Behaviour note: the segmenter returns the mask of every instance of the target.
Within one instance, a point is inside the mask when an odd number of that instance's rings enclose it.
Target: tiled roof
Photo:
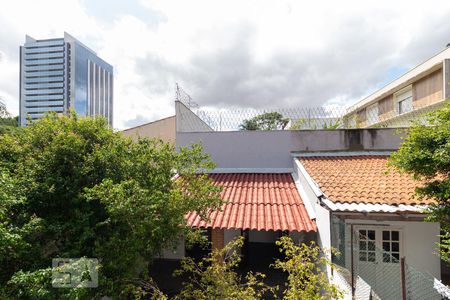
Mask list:
[[[224,204],[221,211],[213,211],[209,217],[210,221],[208,224],[203,220],[194,212],[187,215],[188,222],[191,226],[198,227],[208,227],[224,229],[276,230],[299,231],[316,231],[316,225],[309,217],[302,200],[297,190],[291,174],[236,173],[209,174],[215,184],[223,186],[221,197],[228,203]]]
[[[308,157],[300,157],[299,159],[309,175],[319,186],[322,192],[333,202],[350,203],[363,203],[397,205],[404,204],[409,205],[428,204],[432,201],[414,198],[415,188],[419,186],[418,182],[413,180],[411,175],[398,173],[391,168],[387,168],[387,162],[388,156],[370,155],[364,155],[360,156],[330,156]]]

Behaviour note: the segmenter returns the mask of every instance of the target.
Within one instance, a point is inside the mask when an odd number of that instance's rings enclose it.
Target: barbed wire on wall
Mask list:
[[[406,127],[410,126],[413,121],[426,121],[426,114],[443,105],[443,102],[432,104],[423,104],[411,102],[407,105],[404,104],[400,107],[395,107],[394,101],[391,107],[376,107],[356,109],[351,110],[345,107],[339,106],[306,107],[290,108],[258,109],[249,108],[245,109],[202,109],[177,83],[176,88],[176,100],[180,101],[202,120],[215,131],[229,131],[240,130],[244,122],[267,113],[277,112],[284,118],[288,118],[288,125],[283,129],[292,130],[338,129],[365,128],[393,128]]]

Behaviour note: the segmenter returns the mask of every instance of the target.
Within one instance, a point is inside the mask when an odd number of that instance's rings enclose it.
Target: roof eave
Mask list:
[[[351,203],[343,201],[333,201],[327,198],[323,198],[322,201],[328,208],[334,212],[347,212],[370,213],[374,212],[379,213],[394,213],[396,214],[401,213],[405,213],[424,214],[427,207],[427,205],[422,205],[400,204],[396,205],[375,203]]]

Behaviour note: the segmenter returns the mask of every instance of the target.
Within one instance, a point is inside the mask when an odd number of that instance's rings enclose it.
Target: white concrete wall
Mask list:
[[[407,221],[379,221],[363,219],[354,219],[350,220],[346,219],[346,224],[366,224],[388,225],[401,230],[402,232],[402,255],[405,256],[405,263],[424,273],[430,274],[439,280],[441,276],[441,265],[439,256],[437,254],[437,249],[436,244],[439,240],[440,228],[439,223],[433,222]],[[350,263],[350,225],[346,226],[346,264],[351,264]]]
[[[347,130],[310,130],[296,131],[292,130],[280,131],[248,131],[226,132],[177,132],[176,142],[178,146],[185,146],[201,142],[206,153],[210,154],[218,168],[249,169],[276,169],[293,170],[292,159],[292,152],[346,151],[355,151],[372,150],[377,151],[397,149],[401,140],[401,136],[397,134],[396,129],[351,129]]]
[[[317,218],[316,216],[317,231],[318,229],[317,236],[317,244],[321,247],[327,250],[331,250],[331,244],[330,221],[330,212],[324,207],[320,206],[320,204],[316,204],[315,207]],[[328,258],[331,259],[331,255],[328,255]]]
[[[180,101],[175,101],[176,119],[176,132],[194,132],[213,131],[213,129],[194,113]]]
[[[298,191],[303,201],[304,201],[305,207],[311,219],[316,219],[316,207],[319,203],[318,196],[323,193],[317,188],[315,189],[312,188],[313,183],[311,178],[307,175],[306,171],[300,163],[297,158],[293,158],[293,164],[294,168],[293,173],[293,178],[295,182]]]
[[[295,158],[293,162],[294,168],[294,178],[300,195],[311,218],[315,220],[318,229],[317,236],[317,242],[320,247],[327,249],[331,249],[330,212],[326,207],[321,205],[318,196],[322,194],[318,188],[314,189],[312,187],[313,183],[311,178],[307,175],[299,162]]]

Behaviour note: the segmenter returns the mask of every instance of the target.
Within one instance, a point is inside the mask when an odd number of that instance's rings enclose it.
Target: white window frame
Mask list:
[[[401,115],[407,113],[408,113],[414,110],[413,105],[413,100],[412,87],[411,85],[407,87],[406,87],[395,93],[394,94],[394,100],[395,110],[397,115]],[[410,110],[401,112],[400,109],[400,103],[407,100],[411,101],[410,102]]]
[[[359,233],[359,230],[375,230],[375,246],[378,250],[374,252],[376,256],[374,262],[371,262],[376,264],[380,263],[385,264],[394,264],[394,262],[385,262],[382,254],[380,257],[380,249],[383,253],[383,242],[382,231],[399,231],[399,241],[398,239],[399,246],[399,259],[404,256],[404,228],[400,226],[375,226],[368,224],[366,225],[360,224],[356,226],[355,225],[354,229],[356,233]],[[360,260],[359,259],[360,251],[358,243],[355,250],[357,251],[356,259]],[[356,237],[356,242],[359,243],[359,239],[360,238]],[[401,263],[399,261],[395,263]],[[390,240],[394,243],[395,241]],[[368,263],[372,263],[370,262],[367,260]],[[359,262],[364,262],[363,260]]]
[[[372,125],[378,123],[379,121],[379,113],[378,102],[375,102],[377,103],[371,105],[366,108],[366,117],[367,123],[368,125]]]

